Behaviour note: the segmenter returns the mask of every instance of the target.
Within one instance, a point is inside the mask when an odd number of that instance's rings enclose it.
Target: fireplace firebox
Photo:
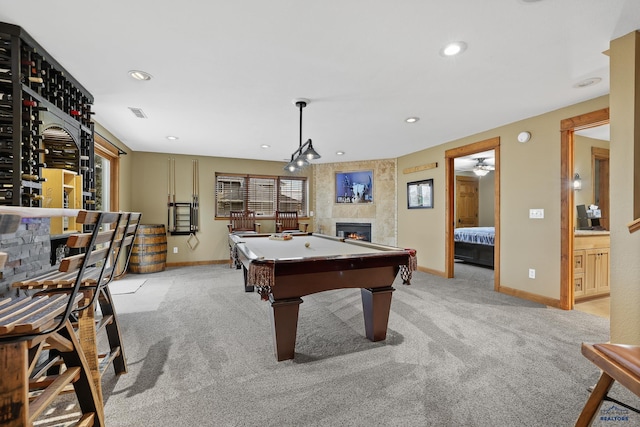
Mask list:
[[[336,234],[338,237],[342,237],[351,239],[367,241],[371,242],[371,223],[336,223]]]

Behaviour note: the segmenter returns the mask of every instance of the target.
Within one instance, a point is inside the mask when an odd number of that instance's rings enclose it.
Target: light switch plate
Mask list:
[[[544,209],[530,209],[529,212],[529,218],[534,219],[543,219],[544,217]]]

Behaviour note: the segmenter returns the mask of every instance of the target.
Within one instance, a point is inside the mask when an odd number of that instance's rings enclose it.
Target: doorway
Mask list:
[[[494,172],[493,219],[495,230],[495,241],[493,250],[494,260],[494,290],[499,291],[500,275],[500,138],[496,137],[446,151],[445,156],[446,194],[445,231],[445,277],[454,278],[454,258],[455,254],[454,233],[458,219],[456,213],[456,182],[455,159],[493,150],[494,156]]]
[[[592,128],[609,123],[609,108],[599,110],[562,120],[561,125],[561,225],[560,233],[561,239],[560,292],[560,308],[567,310],[573,310],[575,302],[575,295],[574,252],[575,217],[574,213],[575,199],[573,182],[575,177],[575,172],[573,159],[575,154],[574,133],[581,130]]]

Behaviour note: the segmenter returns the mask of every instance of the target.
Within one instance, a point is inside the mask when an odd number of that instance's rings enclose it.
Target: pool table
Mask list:
[[[366,337],[373,342],[386,339],[387,328],[394,281],[400,270],[405,283],[409,283],[411,271],[416,269],[416,251],[387,246],[361,241],[309,233],[295,233],[287,240],[276,240],[277,236],[261,234],[229,235],[237,261],[243,266],[245,291],[252,291],[254,286],[264,299],[271,303],[271,319],[276,359],[280,361],[294,358],[298,315],[302,296],[329,290],[348,288],[360,288],[362,300]]]

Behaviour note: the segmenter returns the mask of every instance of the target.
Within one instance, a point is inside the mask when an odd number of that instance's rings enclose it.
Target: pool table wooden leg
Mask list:
[[[254,292],[254,286],[252,285],[247,285],[248,274],[248,270],[243,266],[242,268],[243,270],[244,282],[244,286],[245,292]]]
[[[298,297],[293,299],[281,300],[277,301],[271,300],[272,311],[271,312],[271,320],[274,340],[275,354],[278,361],[288,360],[294,358],[299,306],[303,301]]]
[[[373,342],[378,341],[385,340],[386,336],[390,309],[392,297],[392,293],[395,289],[391,286],[382,288],[362,288],[361,291],[366,337]]]

